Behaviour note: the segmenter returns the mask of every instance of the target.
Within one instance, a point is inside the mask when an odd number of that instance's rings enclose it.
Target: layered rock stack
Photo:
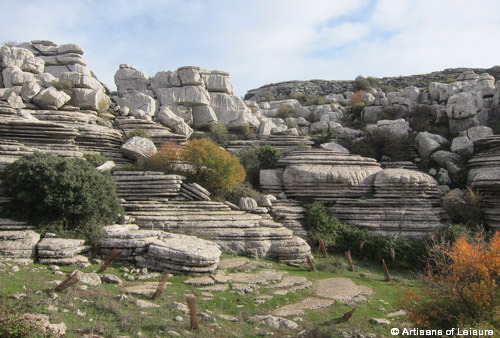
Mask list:
[[[179,196],[184,177],[177,175],[166,175],[162,172],[123,171],[115,171],[113,175],[116,183],[118,196],[129,201],[140,200],[161,200],[166,201],[170,198]]]
[[[174,273],[213,273],[217,268],[221,252],[215,243],[192,236],[164,233],[161,239],[156,240],[149,246],[147,255],[136,258],[136,262],[139,267],[146,267],[153,270],[162,271],[166,269]]]
[[[59,265],[80,264],[84,264],[88,263],[88,257],[79,254],[90,251],[90,246],[84,245],[85,240],[77,239],[47,238],[42,238],[37,245],[37,254],[40,264],[52,264]]]
[[[100,253],[104,256],[108,256],[114,248],[120,251],[120,255],[115,260],[135,263],[137,257],[146,254],[150,245],[162,235],[162,232],[157,230],[140,230],[138,226],[134,224],[129,224],[121,225],[115,224],[117,225],[105,226],[103,229],[106,235],[99,241]]]
[[[298,150],[311,149],[314,143],[309,136],[289,135],[282,135],[276,134],[264,137],[260,140],[238,140],[230,141],[228,145],[228,150],[231,152],[236,152],[249,149],[256,146],[269,145],[277,149],[282,153],[288,153],[292,151]]]
[[[180,144],[185,143],[187,139],[186,136],[173,133],[169,129],[158,123],[152,121],[140,119],[133,119],[125,117],[115,117],[115,121],[118,128],[121,129],[125,137],[125,138],[129,138],[133,132],[140,130],[144,131],[148,136],[154,143],[157,148],[160,148],[162,145],[170,143]]]
[[[31,230],[9,230],[7,231],[0,231],[0,256],[10,258],[16,262],[28,264],[33,262],[36,252],[36,247],[41,235]]]
[[[233,129],[243,127],[246,123],[258,127],[260,123],[241,99],[233,95],[233,90],[228,73],[217,71],[210,71],[196,67],[188,66],[179,68],[175,71],[161,71],[149,80],[147,74],[123,63],[115,75],[115,81],[119,94],[117,102],[120,106],[123,115],[139,119],[153,120],[167,127],[174,133],[189,137],[192,132],[191,126],[198,128],[206,128],[213,124],[219,123]]]
[[[270,212],[274,219],[280,222],[287,228],[293,231],[294,235],[302,238],[306,241],[308,239],[307,232],[304,228],[303,223],[305,216],[306,209],[301,206],[299,202],[289,199],[281,199],[272,202],[271,210]]]
[[[402,169],[386,169],[375,174],[373,195],[363,199],[345,198],[338,198],[331,208],[333,214],[343,222],[384,235],[396,234],[407,237],[422,238],[444,226],[443,222],[446,218],[446,213],[441,207],[440,195],[437,186],[437,182],[430,176],[420,172]]]
[[[500,229],[500,135],[494,135],[474,143],[480,150],[468,163],[470,169],[468,178],[468,182],[474,191],[478,191],[481,196],[485,215],[485,222],[491,229]]]
[[[373,191],[374,174],[381,170],[380,166],[374,159],[353,155],[325,150],[313,150],[309,151],[295,151],[280,159],[280,163],[286,166],[283,176],[283,183],[286,195],[289,197],[301,199],[312,199],[324,201],[330,201],[344,197],[357,197],[367,195],[371,195]]]

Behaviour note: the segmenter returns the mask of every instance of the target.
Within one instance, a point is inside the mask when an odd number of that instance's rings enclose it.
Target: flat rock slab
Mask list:
[[[279,282],[282,280],[284,273],[271,270],[265,270],[254,274],[250,273],[233,273],[228,276],[231,277],[232,283],[251,284],[267,285]]]
[[[216,285],[200,288],[200,290],[207,291],[223,292],[223,291],[227,290],[229,286],[226,284],[216,284]]]
[[[184,284],[190,285],[201,286],[209,286],[215,284],[215,282],[211,277],[205,276],[207,277],[201,277],[191,278],[187,280],[184,281]]]
[[[130,293],[144,295],[150,295],[154,293],[155,293],[159,283],[157,282],[148,282],[140,284],[125,287],[124,290],[125,292]],[[172,285],[172,283],[170,282],[166,282],[166,285]]]
[[[319,280],[314,284],[314,294],[323,297],[340,301],[345,304],[348,303],[358,302],[360,300],[366,300],[365,296],[370,295],[374,292],[371,288],[364,286],[355,284],[351,279],[343,277],[339,277],[335,278],[330,278]],[[360,297],[362,299],[355,299]]]
[[[272,312],[273,315],[278,316],[301,316],[305,315],[305,310],[307,309],[312,310],[316,310],[331,307],[335,302],[335,300],[316,297],[308,297],[297,303],[289,304],[277,309]]]
[[[134,303],[140,308],[156,308],[160,307],[160,306],[151,302],[146,301],[138,299],[134,299]]]
[[[299,276],[286,276],[282,278],[282,280],[278,283],[274,284],[269,287],[272,288],[288,288],[299,285],[304,284],[308,282],[307,278]]]
[[[246,258],[232,258],[228,259],[224,259],[219,262],[219,268],[223,270],[237,270],[241,271],[244,270],[248,271],[253,270],[259,267],[271,267],[273,264],[268,263],[253,261]]]

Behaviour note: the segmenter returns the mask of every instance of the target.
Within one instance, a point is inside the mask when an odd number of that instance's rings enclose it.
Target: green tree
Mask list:
[[[117,198],[115,183],[111,175],[97,170],[89,163],[83,159],[67,158],[62,158],[55,155],[36,152],[20,159],[9,165],[1,175],[1,186],[5,196],[11,199],[4,206],[3,211],[7,216],[26,221],[30,223],[43,231],[54,231],[63,236],[77,236],[95,244],[102,225],[115,223],[124,212]]]

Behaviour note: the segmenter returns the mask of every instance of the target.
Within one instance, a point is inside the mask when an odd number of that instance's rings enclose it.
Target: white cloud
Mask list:
[[[29,41],[35,39],[48,39],[60,44],[73,42],[82,45],[88,65],[103,82],[114,88],[113,76],[120,63],[128,63],[153,75],[158,71],[175,69],[183,65],[197,65],[205,68],[229,71],[237,93],[242,96],[247,90],[269,83],[288,80],[317,78],[332,79],[353,79],[356,75],[391,76],[428,72],[450,67],[489,67],[497,63],[500,47],[493,38],[500,33],[500,23],[496,16],[500,9],[498,1],[485,1],[445,0],[441,1],[377,0],[336,1],[328,0],[259,0],[248,2],[225,0],[178,0],[106,1],[90,0],[50,1],[32,1],[2,3],[2,26],[0,42],[7,40]]]

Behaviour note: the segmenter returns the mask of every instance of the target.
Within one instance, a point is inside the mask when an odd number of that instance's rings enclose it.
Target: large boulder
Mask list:
[[[35,80],[36,76],[32,73],[23,71],[21,69],[14,67],[9,67],[2,70],[4,87],[9,88],[17,86],[22,86],[26,82]]]
[[[148,81],[148,76],[146,72],[136,70],[136,69],[128,65],[122,64],[119,69],[114,76],[115,83],[119,92],[124,92],[132,90],[145,91],[148,89],[149,82]]]
[[[475,126],[477,127],[472,127],[467,130],[467,135],[468,137],[474,144],[481,140],[486,139],[490,136],[492,136],[493,132],[491,128],[484,126]]]
[[[419,153],[421,157],[426,158],[430,156],[433,152],[440,149],[444,145],[449,142],[447,139],[441,136],[436,134],[432,134],[428,132],[419,132],[415,138],[415,146]]]
[[[260,122],[256,117],[240,98],[223,93],[211,92],[210,95],[210,107],[212,107],[218,119],[219,123],[226,125],[229,128],[240,128],[244,126],[248,123],[252,126],[256,127],[260,127]]]
[[[163,106],[160,110],[156,118],[156,121],[167,127],[171,129],[174,133],[186,136],[186,137],[190,137],[193,131],[191,127],[180,117],[175,114],[167,107]]]
[[[469,157],[473,154],[474,150],[474,145],[472,141],[466,136],[461,136],[453,139],[451,146],[451,151],[456,153],[460,155],[465,158]]]
[[[376,136],[378,135],[383,136],[387,136],[389,135],[395,139],[407,139],[408,137],[409,123],[402,119],[396,120],[381,120],[377,121],[376,125],[370,125],[366,128],[368,133],[372,136]]]
[[[225,72],[219,71],[212,71],[209,73],[205,73],[201,75],[205,84],[206,89],[210,92],[221,92],[226,93],[232,96],[234,92],[233,87],[230,81],[229,74]]]
[[[149,157],[157,152],[157,149],[154,143],[149,139],[137,136],[134,136],[128,140],[122,145],[121,149],[125,156],[131,159],[136,160],[140,160]]]
[[[70,103],[75,106],[79,107],[83,109],[88,109],[98,111],[104,111],[108,109],[111,102],[108,96],[103,92],[99,90],[90,89],[82,88],[72,88],[73,95],[72,95]]]
[[[141,92],[133,91],[125,94],[121,97],[116,99],[116,103],[122,107],[128,107],[131,115],[137,118],[141,118],[145,115],[151,118],[157,113],[158,109],[158,102],[152,97]]]
[[[42,87],[36,81],[32,80],[33,81],[28,81],[23,84],[21,91],[21,97],[23,101],[27,102],[31,102],[32,98],[36,96],[42,89]]]
[[[40,91],[37,95],[32,98],[33,102],[39,107],[43,109],[51,109],[56,110],[63,106],[66,103],[70,101],[71,97],[65,93],[61,91],[57,91],[53,86],[48,88]]]
[[[449,118],[458,119],[462,119],[470,117],[475,115],[483,107],[483,103],[482,94],[478,92],[461,92],[456,94],[455,94],[448,99],[446,111]]]
[[[84,88],[98,90],[104,90],[104,89],[100,82],[91,76],[86,75],[76,72],[65,72],[61,74],[60,79],[67,81],[72,84],[74,88]]]
[[[180,82],[182,86],[186,86],[191,85],[196,86],[203,85],[203,81],[201,76],[200,73],[200,69],[199,67],[189,66],[185,66],[177,69],[177,74],[179,78]]]
[[[159,88],[155,91],[160,101],[161,105],[166,105],[170,106],[177,105],[185,105],[189,106],[200,105],[208,105],[210,102],[210,97],[206,89],[201,86],[196,86],[188,85],[190,86],[179,87],[163,88]]]
[[[179,87],[180,87],[181,83],[179,78],[177,72],[173,71],[159,71],[151,80],[151,86],[155,94],[159,96],[159,93],[156,91],[160,88]]]
[[[214,124],[218,123],[217,117],[214,111],[211,107],[207,106],[192,106],[193,126],[194,128],[201,129],[209,127]]]
[[[13,67],[19,68],[23,71],[34,73],[43,73],[45,63],[41,58],[35,57],[33,53],[28,50],[23,48],[3,46],[0,50],[0,58],[2,62],[2,68]]]

